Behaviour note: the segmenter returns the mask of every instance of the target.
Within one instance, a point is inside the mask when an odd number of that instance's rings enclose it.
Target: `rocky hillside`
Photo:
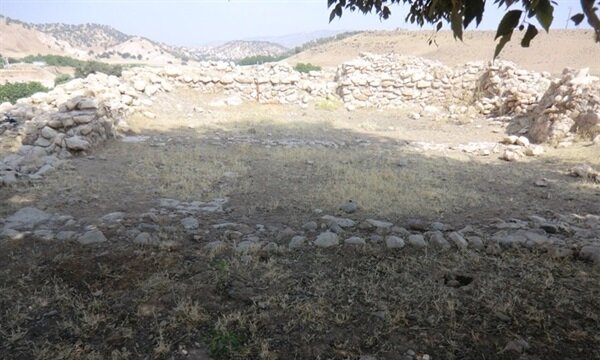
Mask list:
[[[187,49],[191,58],[199,60],[238,60],[247,57],[260,55],[271,56],[278,56],[285,53],[289,50],[281,45],[275,43],[264,41],[231,41],[219,46],[198,48],[199,49]]]
[[[35,24],[31,26],[37,30],[52,36],[57,39],[68,43],[74,47],[93,50],[106,49],[110,47],[115,46],[132,38],[132,36],[123,33],[109,26],[97,24],[81,24],[77,25],[58,23],[50,24]]]
[[[67,55],[81,59],[123,62],[140,62],[156,64],[165,64],[178,63],[189,60],[236,60],[255,55],[276,56],[284,54],[288,49],[281,45],[265,41],[232,41],[219,46],[192,48],[173,46],[157,42],[149,39],[126,34],[110,26],[97,24],[82,24],[76,25],[59,23],[45,24],[31,24],[0,15],[0,54],[12,57],[23,57],[28,55],[45,54]]]

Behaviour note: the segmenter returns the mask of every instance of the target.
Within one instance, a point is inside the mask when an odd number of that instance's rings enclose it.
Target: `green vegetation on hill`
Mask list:
[[[65,56],[55,55],[37,55],[30,55],[20,59],[9,58],[9,63],[16,63],[21,62],[26,63],[43,62],[48,65],[53,66],[66,66],[75,68],[75,77],[85,77],[90,74],[100,72],[110,75],[120,76],[122,71],[122,65],[113,65],[96,61],[85,61]]]
[[[301,45],[294,48],[293,50],[293,54],[297,54],[304,51],[317,46],[336,41],[339,41],[352,36],[362,33],[362,31],[347,31],[349,32],[344,32],[333,36],[320,38],[309,41]]]
[[[302,73],[307,73],[311,71],[320,71],[322,67],[314,65],[310,63],[299,63],[294,67],[294,71],[295,70]]]
[[[55,86],[58,85],[65,83],[73,79],[73,78],[71,75],[67,74],[61,74],[56,76],[54,82]]]
[[[112,65],[100,62],[94,61],[89,61],[79,67],[76,67],[75,72],[75,77],[79,77],[83,78],[88,76],[90,74],[99,72],[109,75],[121,76],[122,69],[122,65]]]
[[[241,66],[254,65],[267,63],[272,62],[276,62],[284,59],[290,56],[287,54],[283,55],[276,56],[264,55],[259,55],[246,57],[237,61],[237,64]]]
[[[44,87],[41,83],[37,82],[17,83],[9,83],[11,82],[1,85],[0,86],[0,103],[6,102],[15,103],[18,99],[28,97],[38,92],[44,92],[48,91],[48,88]]]

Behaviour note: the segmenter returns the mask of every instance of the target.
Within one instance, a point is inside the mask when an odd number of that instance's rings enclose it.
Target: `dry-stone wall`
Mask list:
[[[338,69],[336,76],[338,84],[338,93],[348,109],[367,107],[402,107],[409,103],[434,104],[449,105],[457,100],[465,102],[471,99],[474,86],[480,71],[480,66],[472,66],[464,67],[454,70],[438,62],[411,56],[361,54],[361,58],[341,65]]]
[[[551,81],[551,77],[549,73],[542,73],[532,72],[517,68],[515,64],[503,61],[486,67],[479,75],[475,90],[475,105],[477,109],[481,114],[498,116],[507,115],[516,115],[525,113],[531,111],[539,101],[541,96],[548,87]]]
[[[579,70],[566,69],[561,78],[553,82],[531,112],[526,114],[531,120],[532,124],[528,134],[534,142],[559,141],[566,137],[570,137],[574,134],[591,138],[600,135],[600,79],[594,76],[590,76],[587,69]]]
[[[84,153],[127,130],[126,116],[137,111],[144,112],[158,93],[171,91],[176,87],[189,87],[201,92],[221,93],[229,97],[209,104],[213,106],[234,105],[247,101],[263,103],[294,104],[304,106],[313,101],[326,98],[339,98],[349,111],[360,107],[393,108],[408,106],[426,109],[436,105],[450,113],[478,112],[486,116],[506,115],[523,119],[526,127],[522,133],[535,142],[554,141],[575,132],[592,137],[600,134],[600,80],[584,71],[566,70],[561,78],[552,81],[549,74],[525,71],[508,62],[484,63],[480,62],[452,68],[435,61],[410,56],[362,54],[360,58],[343,64],[334,71],[329,70],[300,73],[285,63],[241,67],[227,62],[202,62],[200,66],[136,67],[124,71],[121,77],[95,74],[60,85],[47,93],[38,93],[28,98],[19,100],[16,105],[0,104],[0,114],[5,114],[10,121],[0,121],[0,146],[11,140],[17,145],[9,156],[0,162],[0,183],[12,183],[20,176],[38,177],[60,165],[60,160],[75,154]]]

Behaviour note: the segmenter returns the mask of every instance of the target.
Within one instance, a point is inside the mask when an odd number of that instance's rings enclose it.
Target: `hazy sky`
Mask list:
[[[347,13],[340,19],[335,19],[332,23],[328,22],[327,0],[145,0],[0,0],[0,14],[27,22],[40,23],[59,22],[72,24],[95,23],[110,25],[127,34],[144,36],[154,40],[176,45],[198,45],[212,42],[264,36],[274,36],[323,30],[365,30],[405,28],[409,29],[416,28],[403,22],[406,10],[399,6],[392,7],[392,18],[381,22],[376,15],[364,16],[357,14]],[[555,12],[554,28],[564,28],[567,20],[570,7],[577,12],[579,0],[560,0],[559,5]],[[502,13],[488,0],[488,9],[485,14],[480,29],[494,29]]]

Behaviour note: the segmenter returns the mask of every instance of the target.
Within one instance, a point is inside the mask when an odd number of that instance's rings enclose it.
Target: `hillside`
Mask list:
[[[195,49],[189,49],[192,57],[198,60],[237,60],[247,57],[259,55],[276,56],[284,54],[288,49],[281,45],[265,41],[231,41],[221,45],[212,47],[206,47]]]
[[[448,65],[457,65],[472,61],[491,60],[495,46],[493,31],[471,31],[465,33],[463,43],[454,40],[450,32],[442,31],[436,35],[437,45],[428,45],[428,40],[433,33],[429,31],[378,31],[361,33],[342,40],[319,45],[302,52],[286,60],[290,63],[307,62],[322,66],[336,66],[344,62],[355,58],[362,52],[385,53],[394,53],[419,56],[440,61]],[[521,48],[517,37],[505,47],[499,59],[512,61],[529,70],[548,71],[556,75],[566,67],[584,68],[588,66],[593,74],[600,74],[600,46],[592,41],[591,30],[553,30],[550,35],[541,32],[528,49]]]
[[[21,57],[29,55],[42,54],[65,55],[81,59],[87,58],[87,51],[71,46],[68,42],[57,39],[52,36],[39,31],[27,24],[19,22],[0,16],[0,54],[6,57]]]
[[[123,33],[109,26],[96,24],[83,24],[77,25],[58,23],[50,24],[33,24],[32,27],[37,30],[52,36],[57,39],[68,43],[74,47],[96,51],[117,45],[130,39],[132,36]]]

